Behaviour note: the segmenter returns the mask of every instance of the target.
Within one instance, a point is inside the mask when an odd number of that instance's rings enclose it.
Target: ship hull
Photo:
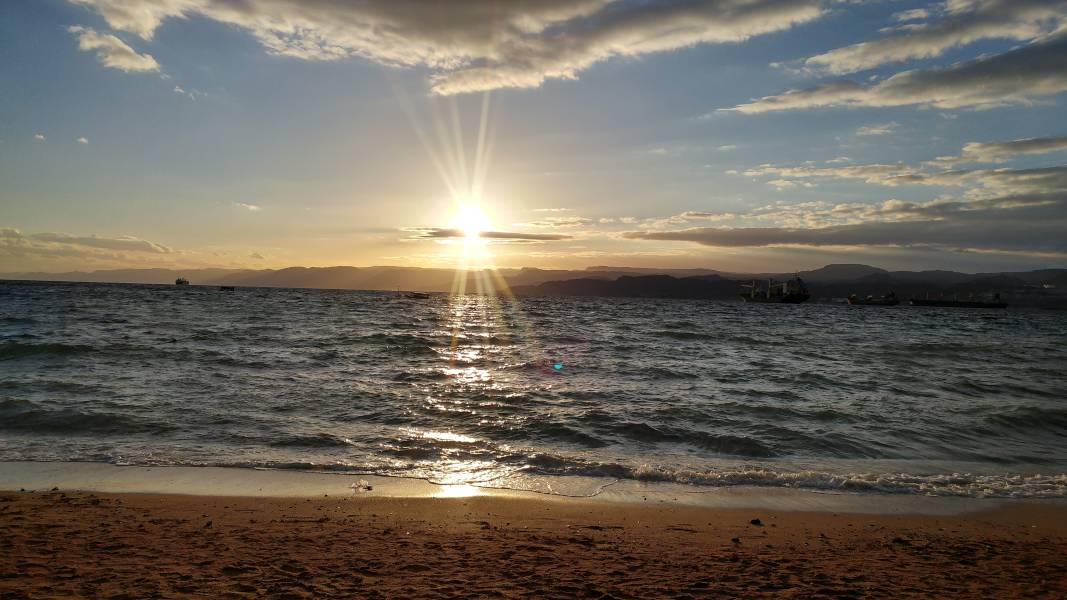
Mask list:
[[[804,294],[792,294],[788,295],[768,298],[764,297],[752,297],[744,295],[741,295],[742,300],[747,303],[774,303],[797,304],[805,302],[810,298],[810,295]]]
[[[895,306],[899,304],[899,300],[894,299],[892,300],[858,300],[848,299],[848,304],[859,306]]]
[[[999,302],[965,301],[937,299],[911,299],[909,303],[913,306],[938,307],[967,308],[979,308],[1002,309],[1007,308],[1007,303]]]

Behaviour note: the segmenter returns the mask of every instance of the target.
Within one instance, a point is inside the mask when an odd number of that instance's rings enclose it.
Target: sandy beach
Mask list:
[[[1061,598],[1067,596],[1067,513],[1062,505],[1036,502],[995,503],[987,510],[956,515],[872,514],[689,506],[677,503],[629,503],[519,496],[395,497],[352,494],[296,498],[88,492],[49,490],[0,492],[0,598],[100,597],[105,598],[189,597],[240,598],[420,597],[675,598],[732,597],[840,598],[846,597]]]

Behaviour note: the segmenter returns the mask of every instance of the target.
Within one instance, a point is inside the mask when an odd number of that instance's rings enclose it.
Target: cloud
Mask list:
[[[198,16],[244,29],[254,36],[269,53],[309,60],[333,60],[356,56],[393,66],[424,66],[434,71],[430,83],[435,94],[454,94],[505,88],[533,88],[550,79],[573,79],[593,64],[615,57],[634,57],[709,43],[735,43],[814,20],[823,13],[818,0],[676,0],[672,2],[626,2],[619,0],[542,0],[534,2],[498,2],[494,0],[469,0],[445,3],[434,0],[413,0],[402,2],[342,2],[332,0],[70,0],[96,9],[113,29],[132,32],[148,40],[166,19]]]
[[[790,90],[780,95],[768,96],[724,110],[752,114],[774,111],[833,106],[860,107],[879,107],[917,105],[928,105],[940,108],[989,107],[1026,102],[1036,97],[1051,95],[1067,90],[1067,32],[1048,39],[992,56],[983,57],[942,68],[905,71],[868,87],[853,81],[837,81],[806,89]]]
[[[879,40],[863,42],[830,51],[807,59],[806,66],[822,69],[834,74],[845,74],[872,68],[885,64],[940,56],[947,50],[987,39],[1033,40],[1050,33],[1067,24],[1067,7],[1063,2],[1044,0],[950,0],[943,5],[944,18],[932,23],[914,24],[891,28],[887,36]],[[917,9],[894,14],[896,21],[922,20],[930,16],[930,10]]]
[[[38,133],[34,135],[34,139],[38,141],[44,141],[46,140],[46,136],[44,134]]]
[[[925,202],[891,199],[878,203],[778,202],[726,218],[731,227],[689,227],[681,229],[645,228],[620,234],[624,239],[692,242],[708,246],[729,247],[793,246],[925,246],[957,250],[1011,252],[1064,252],[1067,242],[1067,165],[1027,168],[991,168],[971,169],[945,168],[937,161],[958,160],[993,162],[1024,154],[1041,154],[1067,149],[1067,136],[965,144],[960,157],[945,157],[917,165],[891,164],[816,166],[811,162],[796,166],[761,165],[743,172],[748,177],[775,177],[766,183],[782,188],[784,182],[793,185],[811,179],[854,179],[881,186],[919,185],[962,188],[953,195],[943,195]],[[673,217],[656,222],[663,225],[687,225],[686,220]]]
[[[46,232],[31,234],[24,234],[14,228],[0,228],[0,239],[10,242],[14,241],[25,245],[38,244],[43,244],[86,247],[128,252],[138,252],[154,254],[172,254],[174,250],[166,246],[132,236],[102,237],[95,235],[81,236],[62,233]]]
[[[86,145],[90,142],[88,139],[84,137],[80,137],[76,140],[78,144]]]
[[[479,232],[479,237],[490,240],[501,241],[554,241],[572,239],[572,235],[489,231]],[[448,228],[406,228],[402,230],[411,234],[411,239],[442,239],[467,238],[466,233],[460,229]]]
[[[930,12],[926,9],[913,9],[899,12],[892,15],[893,19],[898,22],[903,22],[919,20],[924,20],[930,16]]]
[[[551,217],[527,223],[517,224],[515,226],[526,226],[540,228],[571,228],[583,226],[592,223],[593,219],[575,216],[570,216],[566,217]]]
[[[234,202],[234,206],[253,212],[261,211],[261,206],[257,205],[240,202]]]
[[[569,208],[556,207],[549,208],[537,208],[533,209],[533,212],[568,212],[574,209]]]
[[[973,162],[992,163],[1003,162],[1014,157],[1024,155],[1038,155],[1067,150],[1067,136],[1043,138],[1028,138],[1003,142],[985,143],[972,142],[965,145],[959,156],[953,156],[939,157],[929,163],[936,165],[949,165]]]
[[[895,122],[885,123],[885,124],[865,126],[858,128],[855,135],[864,136],[880,136],[889,134],[900,125]]]
[[[1062,191],[1067,193],[1067,166],[1058,166],[1023,169],[953,169],[937,171],[926,171],[923,167],[903,164],[870,164],[833,167],[791,166],[764,165],[745,171],[745,175],[751,177],[767,176],[796,179],[856,179],[866,183],[893,187],[905,185],[968,187],[968,198],[975,199],[1012,192],[1022,194]],[[777,179],[766,182],[770,185],[781,188],[783,179]],[[937,163],[933,161],[925,164],[930,165]]]
[[[939,217],[919,220],[875,221],[820,227],[799,227],[693,228],[671,231],[630,231],[623,234],[624,239],[671,241],[685,241],[713,247],[820,246],[926,246],[939,248],[1061,252],[1067,251],[1067,239],[1061,234],[1067,226],[1067,212],[1063,196],[1051,203],[1025,205],[1013,208],[966,209],[958,205],[942,209]]]
[[[258,260],[264,260],[264,256],[257,252],[253,252],[248,255],[249,257],[250,258]]]
[[[159,254],[169,254],[173,252],[171,248],[132,236],[122,236],[110,238],[93,235],[87,236],[81,236],[58,233],[37,233],[26,237],[32,240],[115,250],[124,251],[143,252]]]
[[[655,219],[650,219],[641,224],[641,227],[651,229],[661,229],[676,225],[681,225],[699,221],[710,222],[718,222],[736,219],[737,215],[733,213],[700,211],[693,211],[691,210],[667,217]],[[618,219],[619,222],[632,224],[637,221],[633,219]],[[611,223],[617,220],[612,218]],[[602,218],[601,222],[605,222]]]
[[[195,89],[191,90],[187,90],[179,85],[175,85],[173,89],[174,93],[186,96],[191,100],[195,100],[199,97],[205,96],[206,94]]]
[[[95,51],[98,60],[105,66],[127,72],[150,72],[159,71],[160,67],[154,58],[148,54],[140,54],[116,36],[109,34],[101,34],[93,29],[80,26],[70,26],[67,31],[77,36],[79,48],[83,51]]]

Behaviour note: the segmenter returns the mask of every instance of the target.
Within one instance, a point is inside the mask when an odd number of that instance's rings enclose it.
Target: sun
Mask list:
[[[463,233],[464,238],[468,241],[476,241],[481,239],[481,234],[489,229],[490,223],[489,218],[476,204],[468,203],[460,203],[459,207],[456,214],[451,223],[451,226]]]

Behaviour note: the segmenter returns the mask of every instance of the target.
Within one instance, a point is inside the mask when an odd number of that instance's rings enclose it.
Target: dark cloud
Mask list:
[[[914,105],[930,105],[942,108],[986,107],[1027,101],[1032,98],[1054,94],[1067,90],[1067,32],[996,55],[978,58],[947,67],[906,71],[869,86],[851,81],[832,82],[808,89],[792,90],[780,95],[766,97],[725,110],[752,113],[830,106],[875,107]]]
[[[1067,251],[1067,198],[1061,195],[1041,198],[1023,197],[1015,199],[1024,205],[1007,208],[974,208],[973,204],[964,202],[935,204],[923,208],[913,204],[902,203],[897,206],[902,211],[910,211],[921,220],[877,221],[822,227],[693,228],[671,231],[634,231],[623,233],[624,238],[638,240],[685,241],[715,247],[759,247],[781,245],[820,246],[932,246],[948,248],[1026,251]],[[1011,206],[1010,198],[999,198],[999,206]]]
[[[573,236],[560,234],[523,233],[519,232],[484,231],[479,233],[479,237],[490,240],[509,241],[554,241],[572,239]],[[451,228],[408,228],[403,231],[411,233],[413,239],[451,239],[468,237],[463,230]]]

